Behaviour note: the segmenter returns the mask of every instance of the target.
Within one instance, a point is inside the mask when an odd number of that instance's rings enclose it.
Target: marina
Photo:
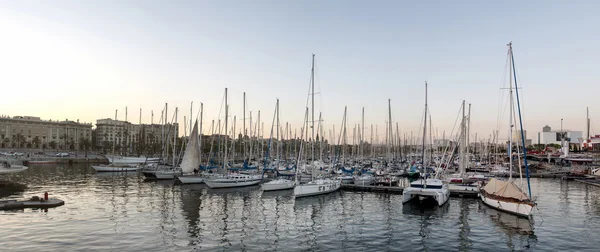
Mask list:
[[[496,251],[515,250],[582,250],[596,246],[594,242],[600,235],[595,232],[580,233],[582,229],[596,230],[600,229],[600,187],[573,181],[549,178],[532,178],[532,192],[539,196],[533,222],[488,208],[475,198],[451,197],[443,207],[424,208],[414,204],[403,204],[397,191],[354,191],[350,189],[363,186],[342,185],[341,190],[330,194],[294,200],[293,190],[265,192],[258,186],[240,188],[212,189],[203,184],[178,184],[173,181],[145,181],[141,172],[117,173],[97,173],[87,164],[53,166],[33,166],[23,173],[9,175],[9,180],[29,186],[24,192],[9,197],[17,199],[25,195],[41,195],[48,190],[55,197],[65,200],[66,205],[44,211],[32,209],[0,212],[4,228],[0,230],[4,246],[32,249],[57,250],[85,249],[90,250],[127,250],[133,247],[146,251],[185,250],[201,249],[205,251],[240,250],[322,251],[343,247],[356,251],[393,249],[400,244],[419,250],[492,250]],[[25,235],[30,224],[23,219],[35,220],[36,234],[48,238],[40,239]]]
[[[498,3],[367,1],[333,2],[273,1],[195,1],[176,3],[160,1],[90,1],[38,4],[27,1],[1,2],[3,39],[0,80],[5,94],[0,101],[0,250],[15,251],[357,251],[600,251],[600,139],[596,119],[600,104],[595,68],[600,52],[593,24],[600,22],[600,2],[581,5],[555,1],[512,4]]]

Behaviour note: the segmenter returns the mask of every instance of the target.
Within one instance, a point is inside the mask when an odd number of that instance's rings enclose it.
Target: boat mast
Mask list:
[[[517,101],[517,105],[519,117],[519,121],[521,133],[521,140],[523,147],[523,151],[524,157],[523,157],[526,170],[526,176],[528,188],[529,198],[531,199],[532,196],[531,191],[529,172],[527,158],[527,152],[525,144],[525,138],[523,130],[522,116],[521,114],[519,96],[518,87],[515,68],[513,51],[512,50],[512,42],[508,43],[509,49],[509,53],[510,53],[512,69],[515,86],[515,89]]]
[[[422,165],[424,170],[425,168],[425,173],[427,173],[426,165],[425,160],[425,153],[426,139],[427,119],[427,82],[425,82],[425,100],[424,125],[423,130],[422,149]]]
[[[227,129],[228,123],[228,111],[227,88],[225,88],[225,124],[224,128],[225,134],[225,142],[224,147],[223,166],[223,172],[227,173],[226,172],[227,166],[227,149],[228,131],[228,127]]]
[[[393,136],[393,131],[391,117],[391,99],[388,99],[388,136],[389,140],[388,143],[389,143],[387,148],[388,150],[388,168],[391,164],[391,158],[392,154],[393,142],[394,137]]]
[[[513,118],[514,112],[512,83],[513,79],[509,77],[509,107],[510,105],[509,114],[509,143],[508,147],[509,163],[509,181],[512,181],[513,165],[512,151],[513,137]],[[512,69],[509,64],[509,76],[511,76],[512,74]],[[509,50],[509,58],[511,53],[511,49],[510,48]],[[510,45],[509,43],[509,49]]]
[[[246,94],[247,93],[243,92],[243,126],[242,141],[244,160],[245,161],[247,156],[246,145],[246,140],[245,142],[246,134]]]
[[[463,99],[462,106],[462,117],[460,138],[459,149],[459,155],[460,159],[459,166],[459,173],[464,180],[464,176],[466,167],[465,162],[466,164],[466,157],[465,153],[466,143],[466,127],[465,106],[465,102]]]
[[[315,131],[314,124],[315,120],[314,116],[314,93],[315,95],[314,86],[314,62],[315,54],[313,54],[312,57],[311,78],[311,103],[312,101],[311,109],[312,127],[311,125],[312,132],[311,141],[312,139],[311,153],[311,157],[312,157],[311,161],[313,164],[313,171],[312,173],[314,178],[314,168],[315,152],[314,154],[315,148]]]
[[[365,131],[364,124],[364,107],[362,107],[362,111],[361,132],[360,147],[360,154],[361,158],[364,158],[364,148],[363,144],[364,138],[364,129]]]
[[[171,125],[174,127],[170,127],[173,129],[173,168],[176,167],[176,158],[175,160],[176,154],[176,144],[177,134],[175,128],[175,124],[177,124],[177,119],[178,109],[176,106],[175,112],[175,116],[174,123]]]
[[[201,164],[202,148],[202,138],[203,114],[203,103],[201,103],[200,110],[200,126],[198,138],[198,143],[199,147],[198,150],[198,154],[199,164]],[[197,167],[198,169],[201,167]]]
[[[466,144],[465,142],[466,149],[466,153],[465,168],[465,172],[464,170],[465,173],[467,168],[468,170],[470,163],[470,130],[471,122],[470,118],[471,114],[471,103],[469,103],[468,106],[468,112],[466,120],[466,123],[465,127],[466,127],[465,131],[466,135],[465,134],[466,140]]]

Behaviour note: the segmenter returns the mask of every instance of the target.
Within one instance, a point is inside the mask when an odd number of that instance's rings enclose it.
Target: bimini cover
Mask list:
[[[483,189],[489,194],[506,198],[510,198],[515,199],[521,201],[528,200],[527,195],[518,187],[514,183],[506,181],[503,181],[492,178],[486,185]]]

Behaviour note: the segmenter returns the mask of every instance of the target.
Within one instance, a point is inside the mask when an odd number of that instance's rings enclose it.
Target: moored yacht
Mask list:
[[[444,183],[439,179],[430,178],[426,179],[419,179],[410,183],[410,187],[405,188],[402,195],[403,199],[403,204],[417,199],[419,203],[434,203],[440,206],[444,204],[448,201],[450,193],[449,190],[448,185]]]

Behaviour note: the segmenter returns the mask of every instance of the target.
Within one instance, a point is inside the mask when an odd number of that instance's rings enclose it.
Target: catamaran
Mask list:
[[[427,116],[428,112],[427,103],[427,83],[425,83],[425,106],[424,127],[423,136],[422,157],[423,167],[425,171],[425,176],[411,183],[409,187],[405,188],[402,195],[403,203],[406,203],[418,199],[418,202],[422,203],[433,202],[440,206],[444,204],[448,201],[450,193],[449,190],[448,185],[438,178],[440,171],[436,169],[434,178],[430,178],[429,169],[426,169],[426,158],[425,153],[427,126]]]

